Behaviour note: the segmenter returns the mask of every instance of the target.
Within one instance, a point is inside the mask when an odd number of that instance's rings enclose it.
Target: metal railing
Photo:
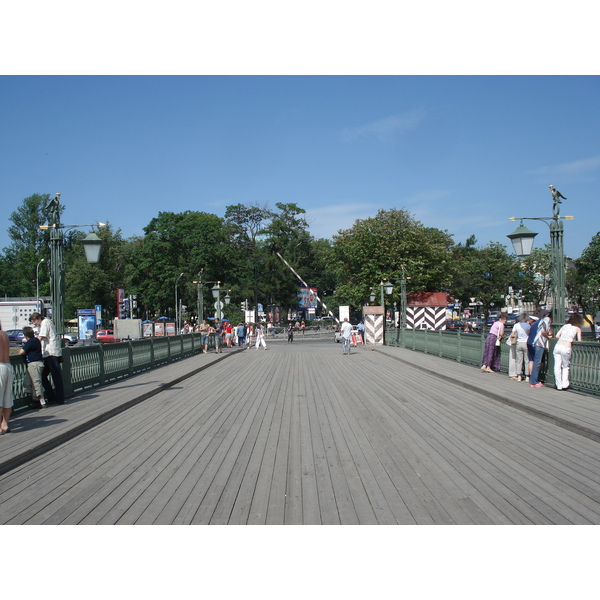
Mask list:
[[[386,345],[396,346],[435,355],[469,365],[480,366],[485,344],[486,334],[429,330],[406,329],[400,332],[397,328],[386,328]],[[593,342],[573,342],[569,376],[572,389],[600,396],[600,344]],[[553,350],[557,340],[551,339],[543,374],[548,385],[554,385],[554,365]],[[509,357],[509,348],[503,341],[501,348],[501,372],[508,373]]]
[[[201,333],[162,337],[153,337],[107,344],[97,343],[90,345],[64,348],[62,368],[65,396],[68,398],[83,390],[104,385],[134,375],[143,371],[162,366],[202,352]],[[26,371],[26,364],[23,356],[12,354],[11,359],[14,373],[13,392],[15,400],[13,409],[17,411],[27,407],[31,400],[25,393],[23,383]],[[214,336],[209,336],[209,349],[214,349]]]

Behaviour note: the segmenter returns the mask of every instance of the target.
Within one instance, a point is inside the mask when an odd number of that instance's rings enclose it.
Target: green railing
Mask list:
[[[62,370],[66,399],[83,390],[107,384],[193,355],[202,352],[201,334],[195,333],[169,337],[155,337],[116,343],[69,347],[63,349],[63,359]],[[11,356],[14,373],[13,391],[15,400],[14,410],[19,410],[27,407],[30,400],[26,395],[23,388],[23,382],[26,371],[26,365],[23,357],[18,355]],[[214,349],[214,337],[209,335],[209,348]]]
[[[486,335],[459,332],[407,329],[401,332],[396,328],[386,328],[386,345],[403,347],[449,359],[462,363],[475,366],[480,366],[484,348]],[[570,380],[572,389],[589,393],[600,395],[600,345],[596,342],[574,342],[570,364]],[[554,369],[553,348],[557,341],[551,338],[547,364],[544,369],[545,382],[549,385],[554,385]],[[501,372],[508,373],[509,355],[509,348],[504,342],[501,347]]]

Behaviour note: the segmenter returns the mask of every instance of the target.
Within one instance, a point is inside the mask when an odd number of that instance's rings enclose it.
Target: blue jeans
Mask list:
[[[530,379],[530,384],[533,385],[537,384],[539,381],[539,373],[541,364],[545,350],[545,348],[541,346],[534,346],[534,362]]]
[[[342,337],[342,345],[343,353],[345,353],[349,354],[350,352],[351,338]]]

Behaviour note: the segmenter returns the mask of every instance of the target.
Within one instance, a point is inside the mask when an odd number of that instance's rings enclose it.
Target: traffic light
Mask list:
[[[241,309],[244,310],[248,310],[248,302],[246,301],[242,301],[241,305]]]

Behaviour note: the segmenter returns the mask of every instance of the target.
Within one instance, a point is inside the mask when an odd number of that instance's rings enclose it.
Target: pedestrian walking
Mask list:
[[[203,347],[203,353],[208,353],[208,342],[210,330],[210,327],[205,318],[203,320],[199,327],[199,331],[201,335],[201,343]]]
[[[352,325],[349,323],[348,318],[345,318],[340,328],[340,332],[342,337],[342,345],[343,355],[349,355],[352,335]]]
[[[256,326],[256,332],[255,330],[256,338],[256,344],[255,346],[258,351],[259,348],[261,344],[266,351],[267,347],[265,339],[265,335],[263,326],[260,324]]]

